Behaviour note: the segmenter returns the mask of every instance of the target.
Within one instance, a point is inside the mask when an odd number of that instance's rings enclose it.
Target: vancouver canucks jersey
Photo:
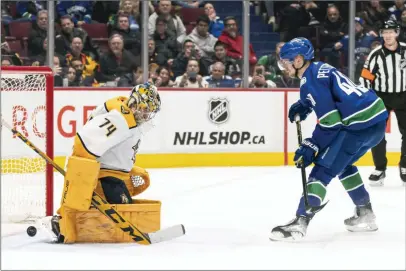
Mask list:
[[[388,115],[383,101],[376,95],[374,91],[359,85],[355,85],[351,80],[335,68],[328,64],[321,62],[313,62],[306,70],[301,78],[300,91],[300,100],[304,103],[312,107],[316,114],[319,121],[313,133],[312,137],[320,149],[327,147],[336,136],[340,129],[359,130],[370,127],[379,122],[387,119]]]
[[[123,172],[129,172],[132,168],[135,161],[135,157],[141,140],[142,132],[136,122],[133,114],[126,104],[127,98],[123,97],[117,97],[107,101],[103,104],[98,106],[92,113],[88,121],[84,126],[76,135],[81,141],[74,143],[83,145],[82,152],[87,151],[84,154],[76,153],[76,155],[86,157],[90,154],[101,164],[101,169],[115,170]]]

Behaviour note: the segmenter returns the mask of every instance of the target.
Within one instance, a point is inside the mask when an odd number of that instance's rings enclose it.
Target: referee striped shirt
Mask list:
[[[373,89],[378,92],[391,93],[395,93],[406,92],[406,43],[400,42],[396,51],[391,51],[381,45],[374,49],[369,55],[365,63],[361,73],[360,81],[365,87]]]

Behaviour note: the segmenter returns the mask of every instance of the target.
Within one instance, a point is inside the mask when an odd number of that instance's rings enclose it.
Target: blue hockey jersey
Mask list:
[[[56,7],[59,16],[61,17],[65,15],[69,15],[71,16],[74,23],[76,25],[78,21],[83,21],[87,23],[91,23],[92,13],[92,1],[58,1]]]
[[[312,136],[319,148],[323,149],[329,145],[341,129],[356,130],[362,130],[387,119],[388,115],[387,111],[383,102],[375,93],[375,92],[360,85],[356,85],[347,77],[335,68],[323,62],[313,62],[306,70],[301,78],[300,89],[300,101],[313,108],[318,118],[318,122]]]

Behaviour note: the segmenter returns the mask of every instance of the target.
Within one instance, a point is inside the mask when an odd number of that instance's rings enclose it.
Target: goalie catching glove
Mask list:
[[[130,180],[129,180],[131,184],[127,185],[127,182],[126,184],[131,196],[135,196],[142,193],[143,192],[150,186],[150,180],[149,173],[144,169],[140,167],[136,166],[134,166],[130,172]]]

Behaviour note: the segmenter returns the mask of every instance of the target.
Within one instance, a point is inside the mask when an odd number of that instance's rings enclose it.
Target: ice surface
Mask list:
[[[2,269],[165,269],[348,269],[405,269],[405,188],[401,184],[398,174],[397,168],[389,168],[385,187],[367,187],[370,193],[379,228],[378,232],[368,233],[351,233],[345,230],[343,220],[353,214],[353,204],[338,180],[334,179],[329,187],[327,196],[330,202],[311,222],[306,239],[298,243],[271,242],[268,238],[271,228],[293,218],[302,191],[300,171],[292,167],[232,167],[220,168],[151,169],[151,186],[140,198],[162,200],[162,228],[181,223],[186,226],[186,235],[175,240],[146,247],[134,244],[82,244],[66,245],[45,243],[46,237],[40,232],[33,239],[24,233],[28,225],[2,224],[1,265]],[[60,177],[56,180],[55,195],[60,196],[62,181]],[[366,181],[372,167],[363,167],[359,169]],[[57,196],[54,203],[58,204],[59,200]]]

